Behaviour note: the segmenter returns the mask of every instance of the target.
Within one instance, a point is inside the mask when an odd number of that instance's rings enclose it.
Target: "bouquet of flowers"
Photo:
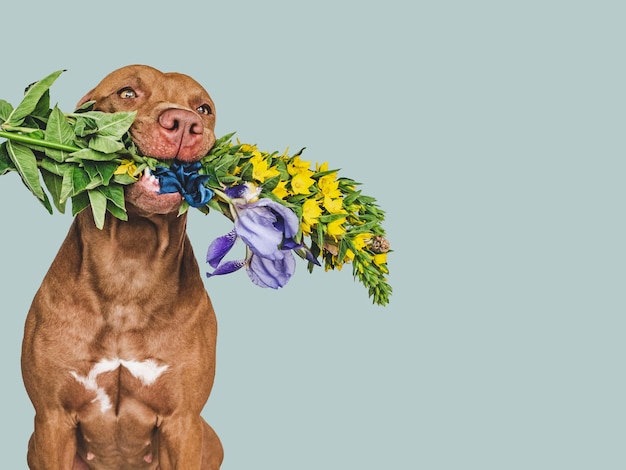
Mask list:
[[[87,103],[73,113],[64,113],[56,106],[50,108],[50,87],[63,71],[57,71],[28,87],[22,101],[15,107],[0,99],[0,137],[7,140],[0,145],[0,175],[13,171],[17,172],[26,186],[51,214],[55,206],[63,214],[67,201],[71,201],[73,215],[90,207],[97,227],[103,228],[107,213],[122,220],[127,220],[124,197],[124,186],[135,182],[142,173],[149,172],[159,179],[162,193],[179,192],[184,198],[180,213],[194,207],[207,214],[213,211],[221,213],[234,222],[233,230],[213,241],[208,248],[207,262],[213,269],[207,276],[223,275],[245,267],[250,279],[261,287],[281,288],[288,282],[296,267],[295,254],[307,262],[309,271],[322,264],[326,270],[340,269],[346,264],[352,264],[353,276],[364,285],[375,304],[386,305],[393,290],[387,281],[389,244],[382,226],[385,212],[378,207],[374,198],[362,194],[356,181],[339,175],[339,169],[330,169],[327,163],[313,164],[302,159],[302,150],[294,154],[261,151],[254,145],[233,141],[233,133],[218,139],[210,153],[196,163],[164,162],[139,154],[128,133],[135,116],[132,112],[104,113],[92,110],[93,102]],[[244,242],[247,252],[243,259],[223,261],[238,239]]]

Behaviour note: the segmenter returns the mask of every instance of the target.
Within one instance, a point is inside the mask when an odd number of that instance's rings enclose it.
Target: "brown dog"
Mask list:
[[[178,216],[181,194],[158,194],[159,185],[154,178],[147,174],[126,190],[128,222],[108,217],[103,230],[96,229],[89,209],[79,213],[34,299],[26,321],[22,359],[23,379],[36,411],[35,429],[29,444],[28,462],[31,469],[71,470],[138,469],[218,470],[224,454],[218,436],[199,415],[211,391],[215,369],[216,319],[186,232],[186,215]],[[95,109],[107,112],[136,110],[138,115],[130,131],[134,141],[143,154],[161,159],[176,159],[187,162],[198,160],[213,147],[215,119],[213,102],[207,92],[190,77],[175,73],[163,73],[148,66],[126,66],[110,74],[80,101],[96,100]]]

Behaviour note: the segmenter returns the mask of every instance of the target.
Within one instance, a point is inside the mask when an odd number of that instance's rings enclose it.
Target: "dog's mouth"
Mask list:
[[[160,195],[179,193],[190,206],[198,208],[207,204],[214,194],[205,184],[209,179],[209,175],[201,174],[202,164],[199,162],[186,162],[178,160],[174,160],[169,166],[163,165],[159,165],[152,171],[146,167],[146,169],[138,182],[148,191],[152,191]]]
[[[137,182],[138,183],[143,186],[148,190],[158,193],[162,192],[161,191],[161,185],[159,180],[152,172],[149,168],[146,168],[143,173],[140,177]]]

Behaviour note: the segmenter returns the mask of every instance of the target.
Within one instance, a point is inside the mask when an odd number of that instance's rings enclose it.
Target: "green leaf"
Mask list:
[[[59,212],[65,213],[65,201],[61,201],[61,193],[63,177],[53,173],[43,169],[42,168],[41,172],[44,182],[50,193],[53,202]]]
[[[128,216],[125,210],[121,209],[114,204],[110,201],[108,201],[107,204],[107,210],[115,217],[119,219],[124,221],[128,220]]]
[[[77,136],[84,137],[88,135],[96,132],[97,126],[94,120],[88,116],[86,116],[83,114],[72,114],[70,115],[75,121],[73,127],[74,132]]]
[[[47,170],[47,171],[59,176],[64,176],[65,172],[67,172],[73,165],[62,164],[50,159],[45,158],[41,160],[40,165],[41,168]]]
[[[97,162],[96,164],[98,172],[102,179],[104,185],[109,185],[110,181],[114,174],[114,173],[118,166],[118,164],[114,162]]]
[[[96,133],[101,136],[105,136],[120,140],[128,130],[132,124],[136,116],[136,112],[126,112],[106,113],[98,111],[91,111],[89,112],[82,113],[78,116],[83,119],[87,118],[92,120],[96,127],[89,133]]]
[[[96,102],[95,100],[91,100],[84,103],[75,110],[75,113],[80,113],[92,110]]]
[[[316,227],[316,238],[314,239],[316,244],[319,248],[320,250],[323,248],[324,244],[324,229],[323,224],[317,222]]]
[[[74,152],[64,161],[69,162],[81,162],[82,160],[99,161],[110,161],[120,157],[115,154],[109,154],[103,153],[92,149],[86,148],[88,149],[82,149],[77,152]]]
[[[73,145],[74,141],[76,137],[63,112],[56,106],[55,106],[48,119],[44,141],[48,142],[52,142],[65,145]],[[63,162],[65,158],[67,158],[68,153],[63,151],[51,149],[46,149],[45,154],[49,157],[59,162]]]
[[[89,184],[84,189],[88,190],[94,189],[100,187],[103,183],[102,179],[98,173],[95,178],[90,180]]]
[[[97,135],[89,140],[89,148],[107,154],[112,154],[124,149],[124,145],[121,141],[117,140],[113,137]]]
[[[37,161],[35,155],[31,149],[24,145],[10,141],[7,141],[7,150],[10,158],[16,169],[20,175],[24,183],[39,200],[44,201],[47,199],[40,182]]]
[[[50,111],[50,94],[48,88],[42,95],[38,101],[35,107],[31,113],[30,112],[31,116],[41,119],[45,121],[49,115]]]
[[[63,176],[62,189],[60,198],[61,202],[65,201],[69,198],[77,195],[86,189],[90,182],[90,179],[86,171],[75,165],[73,165],[68,167]]]
[[[95,223],[97,228],[102,229],[104,226],[107,208],[107,199],[103,193],[96,189],[88,191],[88,195]]]
[[[88,161],[84,161],[83,163],[82,161],[82,166],[87,173],[90,179],[92,180],[99,176],[99,174],[96,162]]]
[[[0,124],[7,120],[8,116],[10,115],[13,110],[13,106],[11,104],[4,100],[0,100]]]
[[[4,175],[6,173],[10,171],[14,171],[16,170],[15,166],[9,156],[7,149],[7,144],[6,142],[0,145],[0,175]]]
[[[354,246],[348,239],[344,237],[340,240],[338,253],[337,255],[337,259],[342,261],[345,257],[348,248],[350,248],[353,252],[357,251]]]
[[[339,219],[346,218],[347,218],[348,214],[342,213],[338,213],[340,214],[331,214],[320,216],[318,220],[324,224],[328,224]]]
[[[59,77],[63,70],[60,70],[53,73],[35,83],[28,88],[22,101],[9,115],[6,120],[7,123],[12,126],[17,126],[21,125],[25,117],[33,113],[42,97],[46,94],[48,90],[55,80]]]
[[[133,178],[126,173],[119,175],[114,175],[113,177],[113,181],[121,185],[126,185],[131,184],[136,182],[137,180]]]
[[[72,216],[76,216],[80,212],[88,207],[90,204],[89,195],[85,192],[81,193],[71,197],[72,205]]]
[[[187,202],[186,200],[183,200],[179,208],[178,215],[179,216],[180,216],[187,212],[190,206]]]
[[[103,186],[98,189],[104,196],[116,206],[121,209],[125,211],[125,205],[124,190],[122,186],[118,185],[112,185],[110,186]]]
[[[217,139],[214,145],[213,149],[217,150],[218,149],[223,145],[227,143],[235,134],[235,131],[231,133],[223,136]]]

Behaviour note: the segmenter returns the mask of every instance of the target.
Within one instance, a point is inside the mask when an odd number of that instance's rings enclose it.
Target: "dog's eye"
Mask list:
[[[129,99],[136,98],[137,96],[136,92],[131,88],[127,87],[120,90],[119,90],[117,94],[123,99]]]
[[[212,110],[210,106],[206,104],[203,104],[197,108],[197,112],[201,114],[209,115],[212,114]]]

